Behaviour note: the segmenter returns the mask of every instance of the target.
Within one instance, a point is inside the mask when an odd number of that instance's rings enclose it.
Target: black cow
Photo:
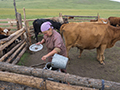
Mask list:
[[[9,36],[0,34],[0,39],[3,39],[8,37]]]
[[[39,33],[40,31],[41,33],[41,28],[40,28],[43,23],[48,21],[52,24],[53,28],[58,30],[59,31],[62,24],[59,22],[48,19],[36,19],[33,23],[34,31],[35,35],[35,39],[37,43],[38,41],[38,37],[37,37]],[[67,23],[67,21],[64,22]]]

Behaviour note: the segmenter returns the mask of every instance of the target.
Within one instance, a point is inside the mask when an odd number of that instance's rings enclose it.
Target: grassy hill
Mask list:
[[[45,17],[58,16],[58,15],[60,12],[64,14],[71,15],[97,15],[98,12],[102,18],[103,17],[105,18],[111,16],[120,16],[120,3],[107,0],[16,0],[16,5],[18,12],[20,12],[22,15],[23,18],[23,7],[25,7],[27,16],[27,18],[40,18]],[[15,18],[14,8],[13,4],[13,0],[0,0],[0,18]]]
[[[107,0],[16,0],[16,2],[17,8],[21,8],[20,9],[24,7],[27,9],[120,9],[120,3]],[[0,0],[0,8],[13,8],[13,0]]]

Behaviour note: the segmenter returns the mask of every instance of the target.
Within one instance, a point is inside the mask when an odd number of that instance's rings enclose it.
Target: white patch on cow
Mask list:
[[[8,29],[4,29],[3,32],[7,34],[8,33]]]
[[[105,24],[109,23],[102,20],[103,23]]]
[[[21,40],[17,39],[14,41],[17,43],[21,42]]]

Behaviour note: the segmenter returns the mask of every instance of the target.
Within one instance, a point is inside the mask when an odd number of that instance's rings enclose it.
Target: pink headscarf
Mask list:
[[[46,31],[50,28],[54,28],[50,26],[53,25],[49,22],[44,22],[41,26],[41,30],[42,32]]]

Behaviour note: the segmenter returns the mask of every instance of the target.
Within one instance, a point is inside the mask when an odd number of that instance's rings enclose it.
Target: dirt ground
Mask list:
[[[105,56],[105,65],[103,65],[99,64],[99,63],[96,59],[96,49],[90,50],[84,50],[80,58],[77,58],[79,54],[79,50],[76,47],[72,48],[71,49],[69,53],[70,57],[71,61],[70,59],[70,64],[67,64],[67,73],[74,74],[72,75],[77,75],[83,77],[88,77],[96,79],[102,79],[116,82],[120,82],[120,41],[118,41],[115,45],[114,47],[107,49],[106,49],[104,54]],[[42,46],[44,46],[42,50],[37,52],[33,52],[29,55],[30,56],[26,58],[26,61],[25,66],[29,66],[44,62],[44,61],[41,60],[41,57],[46,54],[47,54],[47,51],[45,45]],[[35,41],[36,40],[32,39],[32,43],[35,43]],[[41,37],[39,37],[39,40],[41,40]]]

